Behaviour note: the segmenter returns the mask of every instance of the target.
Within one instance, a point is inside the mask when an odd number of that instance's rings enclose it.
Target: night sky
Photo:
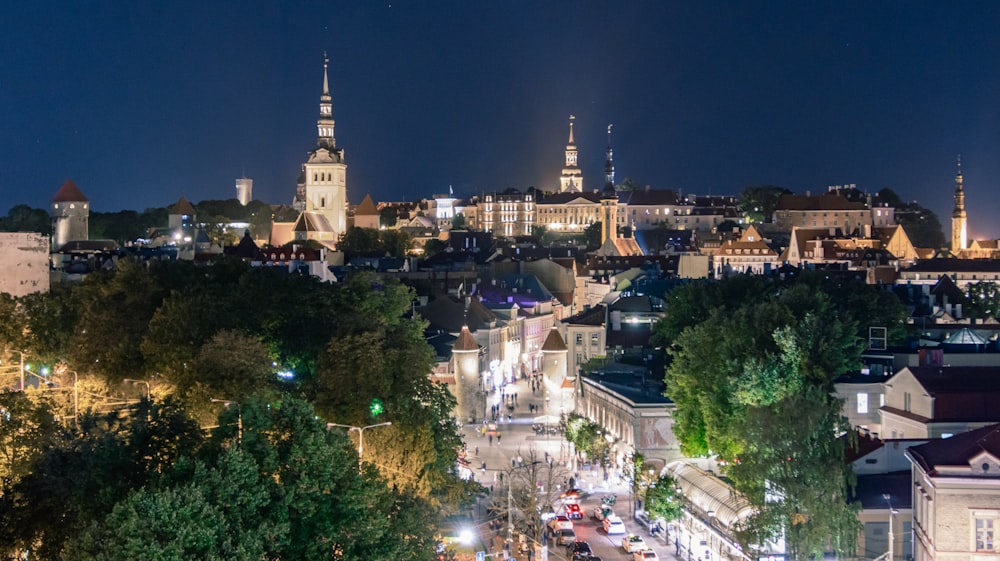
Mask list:
[[[570,113],[577,116],[576,137],[586,184],[601,186],[607,123],[613,123],[616,178],[698,194],[737,194],[747,185],[774,184],[802,193],[848,182],[871,193],[887,187],[934,210],[949,228],[956,153],[962,155],[971,238],[1000,237],[1000,6],[995,2],[688,2],[428,1],[58,2],[7,2],[0,20],[0,214],[19,202],[43,208],[66,178],[74,179],[98,211],[136,210],[173,203],[182,195],[193,201],[235,197],[234,178],[253,177],[255,199],[289,204],[305,153],[314,147],[324,51],[328,50],[337,144],[347,152],[349,200],[411,200],[454,189],[457,195],[558,185]]]

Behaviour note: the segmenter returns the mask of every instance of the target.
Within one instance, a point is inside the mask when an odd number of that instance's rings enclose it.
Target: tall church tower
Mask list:
[[[575,116],[570,115],[569,120],[569,136],[565,151],[565,166],[562,171],[560,179],[560,192],[583,192],[582,172],[578,166],[578,154],[577,147],[574,140],[574,124]]]
[[[67,180],[52,198],[50,214],[52,226],[51,249],[55,251],[70,241],[89,240],[89,201],[72,180]]]
[[[607,129],[608,133],[608,145],[606,151],[605,176],[605,183],[601,198],[602,245],[609,240],[614,240],[617,236],[617,207],[618,199],[614,181],[614,174],[613,153],[611,145],[611,131],[613,125],[609,124]]]
[[[303,186],[301,206],[303,213],[295,227],[296,238],[336,242],[347,229],[346,165],[344,157],[344,150],[336,146],[334,131],[335,122],[332,116],[332,105],[328,79],[328,57],[324,54],[323,86],[319,107],[316,148],[308,153],[307,161],[303,165],[299,183]]]
[[[961,170],[961,161],[959,155],[957,164],[958,168],[957,174],[955,178],[955,187],[954,198],[955,204],[952,216],[951,251],[957,256],[961,251],[967,247],[967,216],[965,206],[965,200],[963,186],[963,178]]]

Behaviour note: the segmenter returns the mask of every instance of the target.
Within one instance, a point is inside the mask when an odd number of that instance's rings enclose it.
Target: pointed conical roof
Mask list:
[[[472,335],[467,325],[463,325],[460,333],[452,348],[453,351],[479,351],[479,346]]]
[[[51,202],[89,202],[88,199],[71,179],[68,179],[52,198]]]
[[[171,214],[194,215],[196,212],[194,208],[191,204],[185,197],[181,196],[177,203],[172,206],[170,210]]]
[[[362,215],[377,215],[378,212],[374,203],[370,196],[370,194],[366,194],[362,202],[356,207],[355,212],[355,216]]]
[[[547,351],[552,352],[567,351],[568,349],[559,332],[557,327],[553,325],[541,349],[543,352]]]

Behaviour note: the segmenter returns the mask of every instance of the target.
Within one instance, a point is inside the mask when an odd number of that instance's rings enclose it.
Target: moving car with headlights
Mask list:
[[[583,512],[579,504],[567,504],[564,508],[565,515],[568,519],[572,520],[583,519]]]
[[[605,517],[603,521],[603,528],[608,535],[624,534],[627,532],[624,524],[618,516],[612,514]]]
[[[622,538],[622,548],[627,553],[632,553],[639,550],[648,549],[648,546],[642,537],[634,534],[628,534]]]

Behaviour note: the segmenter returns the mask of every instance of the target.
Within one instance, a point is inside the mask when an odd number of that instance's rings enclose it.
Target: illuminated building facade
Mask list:
[[[476,207],[480,226],[483,231],[490,232],[496,236],[507,237],[532,235],[536,212],[534,197],[531,193],[522,193],[515,189],[508,189],[502,193],[487,194],[478,203]]]

